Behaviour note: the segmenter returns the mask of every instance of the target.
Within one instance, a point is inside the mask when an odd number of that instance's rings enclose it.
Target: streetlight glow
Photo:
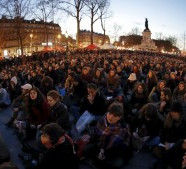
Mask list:
[[[30,52],[32,52],[32,42],[33,34],[30,34]]]

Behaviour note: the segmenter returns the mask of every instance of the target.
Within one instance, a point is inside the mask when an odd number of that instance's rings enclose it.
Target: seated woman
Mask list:
[[[115,98],[116,97],[120,95],[121,95],[122,92],[119,81],[119,78],[115,71],[116,70],[113,70],[111,69],[108,74],[107,78],[106,79],[107,91],[105,93],[106,96],[111,96]]]
[[[150,92],[149,90],[150,93],[148,97],[149,102],[156,103],[160,101],[161,92],[166,86],[166,81],[162,80],[160,80],[155,88],[154,86]]]
[[[68,131],[70,126],[69,123],[69,116],[67,108],[61,101],[62,97],[61,96],[57,91],[53,90],[52,90],[47,93],[47,100],[50,107],[50,113],[49,117],[47,121],[48,123],[50,122],[54,122],[61,126],[65,131]]]
[[[175,89],[173,93],[173,101],[178,101],[183,102],[184,100],[184,96],[186,92],[186,87],[184,82],[180,82],[176,88]]]
[[[156,73],[154,71],[150,70],[149,71],[147,75],[147,81],[148,91],[151,92],[154,86],[155,87],[156,86],[158,81],[157,78]]]
[[[27,120],[29,125],[27,129],[27,136],[30,137],[35,137],[35,135],[36,129],[38,125],[41,125],[46,122],[49,117],[49,106],[45,98],[41,92],[38,88],[35,87],[30,90],[29,95],[26,106],[27,111],[28,115],[28,116]]]
[[[97,68],[94,74],[93,79],[93,83],[97,85],[98,88],[102,90],[104,87],[105,89],[106,84],[106,80],[104,76],[104,74],[101,68]]]
[[[62,169],[60,168],[67,169],[78,169],[78,162],[75,156],[73,142],[71,138],[67,135],[66,136],[65,132],[58,124],[54,123],[50,123],[50,124],[45,125],[42,129],[41,141],[43,145],[47,148],[47,152],[45,153],[43,158],[39,163],[39,165],[35,168],[40,169]]]
[[[165,119],[167,115],[170,110],[171,103],[172,99],[172,96],[170,88],[165,88],[161,90],[161,94],[160,101],[158,104],[158,115],[163,122],[164,122]]]
[[[46,76],[42,79],[40,88],[42,93],[45,95],[43,96],[47,96],[47,94],[49,91],[54,89],[53,79],[51,77],[47,76]]]
[[[159,118],[158,117],[157,109],[156,108],[153,104],[149,103],[145,105],[144,105],[141,110],[140,109],[139,115],[132,127],[136,128],[135,129],[135,131],[133,134],[134,141],[133,143],[135,148],[138,150],[142,148],[144,146],[148,148],[150,148],[158,145],[160,141],[160,137],[159,137],[161,129],[162,129],[163,125],[163,124]],[[133,127],[135,126],[136,124],[136,127]],[[138,143],[141,142],[141,144]],[[135,144],[136,142],[136,146]]]
[[[134,89],[134,93],[133,91],[130,102],[131,104],[132,110],[135,110],[136,113],[141,107],[147,103],[147,92],[146,87],[144,83],[137,83]]]
[[[75,74],[72,78],[72,88],[71,90],[72,92],[66,95],[63,100],[65,105],[67,105],[69,109],[72,106],[79,106],[79,105],[81,102],[84,96],[86,95],[87,91],[86,89],[87,85],[81,78],[79,75]]]
[[[108,165],[107,168],[112,168],[112,169],[117,166],[118,167],[123,165],[129,157],[129,151],[131,135],[127,126],[124,122],[121,122],[123,115],[123,108],[121,104],[117,103],[114,102],[114,103],[110,105],[107,112],[100,120],[97,124],[94,134],[91,136],[90,143],[86,145],[84,150],[85,156],[92,159],[96,161],[101,161],[105,164],[103,165]]]
[[[186,137],[186,120],[183,118],[182,105],[180,102],[173,102],[171,106],[170,111],[167,115],[164,123],[164,127],[162,131],[161,138],[161,143],[165,144],[165,149],[167,150],[173,146],[176,142],[182,139],[185,139]]]

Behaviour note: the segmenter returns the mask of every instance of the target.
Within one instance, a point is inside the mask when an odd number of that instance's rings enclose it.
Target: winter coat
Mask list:
[[[49,122],[54,122],[60,125],[64,130],[68,130],[70,126],[69,121],[69,116],[68,111],[65,105],[59,101],[59,102],[56,103],[50,110]]]

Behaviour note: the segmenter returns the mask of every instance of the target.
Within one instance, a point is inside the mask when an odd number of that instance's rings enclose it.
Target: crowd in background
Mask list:
[[[102,168],[118,168],[126,164],[131,157],[134,151],[138,152],[143,149],[147,149],[154,154],[157,160],[154,166],[157,169],[165,168],[168,166],[174,169],[185,168],[186,138],[186,61],[184,57],[147,52],[123,51],[76,51],[66,53],[54,52],[38,53],[26,58],[16,58],[9,60],[0,61],[0,110],[12,105],[12,115],[6,125],[14,128],[18,135],[25,149],[37,159],[38,165],[33,167],[43,169],[47,166],[51,166],[51,168],[61,168],[57,166],[69,166],[68,168],[77,168],[79,160],[86,159],[93,161],[96,166]],[[31,140],[35,142],[34,146],[30,144]]]

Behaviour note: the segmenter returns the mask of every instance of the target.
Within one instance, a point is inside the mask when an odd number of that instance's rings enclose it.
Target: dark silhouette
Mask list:
[[[147,17],[145,21],[145,26],[146,30],[149,30],[148,26],[148,22]]]

